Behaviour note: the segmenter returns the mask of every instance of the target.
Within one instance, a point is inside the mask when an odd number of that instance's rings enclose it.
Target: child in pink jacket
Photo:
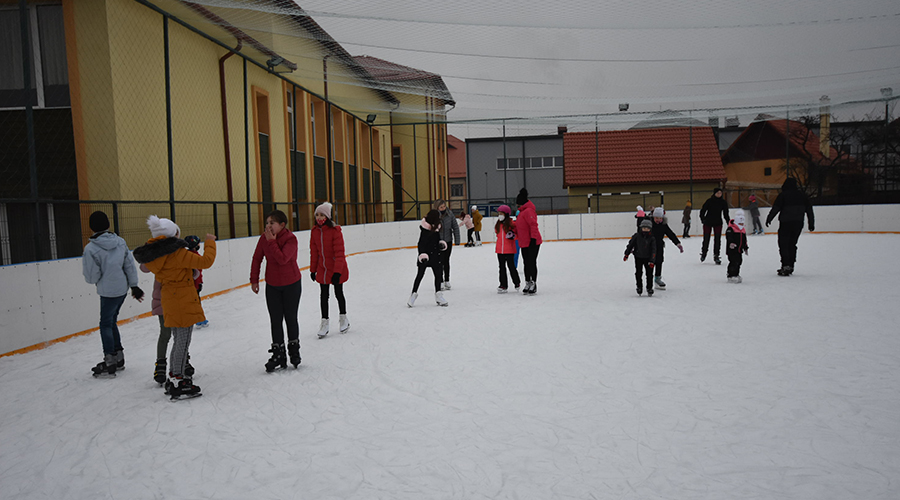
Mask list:
[[[507,293],[508,287],[507,268],[517,292],[520,287],[520,278],[514,263],[514,259],[516,252],[516,227],[514,222],[511,217],[511,210],[509,206],[505,205],[501,205],[498,209],[498,219],[494,227],[496,238],[495,251],[497,255],[499,266],[499,273],[500,285],[498,288],[498,293]]]

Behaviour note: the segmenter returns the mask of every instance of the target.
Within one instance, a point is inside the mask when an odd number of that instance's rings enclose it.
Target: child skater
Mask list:
[[[199,255],[200,238],[195,235],[190,235],[185,238],[185,240],[188,244],[188,250],[198,255]],[[197,269],[194,273],[194,277],[195,287],[199,297],[203,287],[203,275],[202,270]],[[194,326],[198,329],[207,327],[210,323],[206,319],[198,323]]]
[[[743,210],[739,209],[729,224],[726,230],[726,255],[728,259],[727,274],[728,283],[741,283],[740,269],[743,259],[742,254],[749,254],[749,248],[744,225],[745,221]]]
[[[426,215],[420,225],[420,234],[418,242],[417,274],[414,283],[411,295],[407,303],[408,307],[413,307],[416,299],[418,288],[427,268],[431,268],[434,275],[435,298],[437,305],[445,307],[449,305],[443,296],[441,288],[443,273],[440,255],[448,244],[440,238],[441,213],[437,210],[432,208]]]
[[[638,295],[642,295],[643,290],[642,279],[642,272],[646,271],[646,282],[648,297],[653,295],[652,271],[656,256],[656,240],[652,234],[652,221],[646,219],[640,222],[639,230],[631,238],[625,250],[624,261],[627,261],[630,254],[634,252],[635,260],[635,266],[636,290]]]
[[[462,209],[460,214],[461,224],[466,227],[467,231],[467,243],[464,245],[467,247],[474,247],[475,245],[474,237],[473,236],[475,232],[474,223],[471,216],[466,213],[465,209]]]
[[[500,285],[497,291],[502,294],[508,291],[507,267],[515,288],[518,293],[520,286],[520,278],[514,263],[514,257],[516,250],[516,228],[514,223],[511,218],[511,210],[509,206],[505,205],[501,205],[498,209],[498,219],[495,225],[496,242],[495,249],[499,264],[499,273]]]
[[[250,279],[252,292],[258,295],[261,260],[266,259],[265,279],[266,283],[265,297],[270,319],[272,346],[269,351],[272,355],[265,365],[266,372],[272,372],[277,368],[285,369],[287,365],[284,340],[284,331],[282,323],[286,324],[288,340],[287,348],[291,363],[295,368],[301,363],[299,334],[298,311],[302,289],[301,284],[301,274],[297,263],[298,243],[295,234],[286,228],[287,220],[286,214],[279,210],[274,210],[267,215],[265,230],[259,239],[252,258]]]
[[[320,299],[322,319],[318,333],[318,338],[324,338],[329,332],[329,287],[333,285],[339,308],[339,330],[342,334],[347,332],[351,326],[347,317],[346,304],[342,286],[348,279],[348,268],[346,260],[344,242],[340,226],[335,224],[332,219],[332,205],[326,201],[315,209],[316,226],[310,232],[310,276],[312,280],[320,284]]]
[[[665,244],[664,237],[668,237],[677,247],[683,254],[683,247],[674,231],[668,225],[663,207],[657,207],[652,210],[652,220],[653,224],[651,232],[656,240],[656,257],[654,263],[654,271],[656,288],[666,290],[666,284],[662,278],[662,267],[664,259],[664,252]]]
[[[165,385],[168,393],[173,400],[200,396],[200,388],[192,383],[192,377],[186,373],[187,359],[194,324],[205,319],[202,307],[193,280],[193,270],[210,268],[213,264],[216,256],[215,236],[211,234],[206,235],[203,255],[197,255],[187,250],[187,242],[176,237],[180,231],[173,221],[152,214],[147,221],[152,237],[146,244],[134,250],[135,259],[154,273],[155,279],[161,283],[161,303],[163,308],[164,326],[171,328],[173,345],[170,357],[171,362],[168,380]]]
[[[160,282],[154,279],[154,285],[151,296],[151,311],[152,315],[157,316],[160,327],[160,331],[157,343],[157,358],[153,378],[161,386],[167,381],[167,350],[169,341],[171,337],[171,328],[165,326],[161,298],[161,292],[162,286]],[[187,376],[192,377],[194,373],[194,369],[190,362],[190,357],[188,353],[188,359],[185,370]],[[140,264],[139,269],[146,274],[151,272],[145,264]]]

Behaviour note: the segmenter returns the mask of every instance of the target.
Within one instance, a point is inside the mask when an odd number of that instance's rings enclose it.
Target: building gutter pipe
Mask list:
[[[226,96],[225,61],[243,48],[243,42],[238,38],[238,45],[219,59],[219,73],[221,105],[224,147],[224,153],[227,195],[228,204],[229,226],[229,237],[234,238],[236,233],[235,228],[234,203],[231,159],[230,148],[230,137],[228,125],[227,101]]]

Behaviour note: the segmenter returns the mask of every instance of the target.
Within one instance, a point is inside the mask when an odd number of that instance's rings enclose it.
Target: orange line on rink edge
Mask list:
[[[60,338],[47,341],[6,353],[0,354],[0,358],[42,349],[54,344],[65,342],[74,338],[92,333],[99,330],[99,326],[94,328],[65,336]],[[809,234],[900,234],[900,231],[816,231]],[[607,237],[602,238],[563,239],[557,240],[544,239],[543,242],[593,241],[629,239],[631,237]],[[250,282],[200,297],[204,300],[226,294],[238,289],[248,287]],[[364,254],[416,248],[418,246],[398,247],[365,251],[348,254],[347,257]],[[151,316],[153,312],[148,312],[126,319],[118,321],[116,325],[123,325],[139,319],[143,319]],[[309,271],[309,266],[299,268],[302,271]],[[763,234],[778,234],[776,231]]]

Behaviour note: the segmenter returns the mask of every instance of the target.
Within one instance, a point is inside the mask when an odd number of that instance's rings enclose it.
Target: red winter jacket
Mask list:
[[[539,231],[535,205],[530,201],[527,202],[519,207],[519,214],[516,220],[517,236],[520,248],[525,248],[529,247],[531,243],[531,239],[535,239],[538,246],[543,242]]]
[[[335,273],[340,273],[340,285],[348,281],[348,267],[346,262],[344,242],[340,226],[336,225],[332,227],[325,224],[317,225],[311,230],[310,245],[310,272],[316,272],[316,282],[323,284],[332,284],[332,278]]]
[[[516,225],[515,221],[510,221],[510,229],[514,236],[512,239],[507,239],[506,234],[507,231],[503,229],[503,225],[499,223],[499,229],[496,233],[495,253],[500,254],[516,254]]]
[[[262,259],[266,259],[265,279],[268,284],[274,286],[286,286],[297,282],[302,277],[297,263],[298,243],[295,234],[285,227],[276,236],[275,240],[269,241],[261,234],[252,259],[250,282],[258,285]]]

